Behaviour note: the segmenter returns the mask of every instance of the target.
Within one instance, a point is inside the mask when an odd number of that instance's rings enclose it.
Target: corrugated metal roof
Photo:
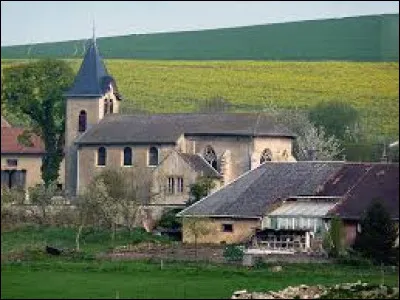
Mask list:
[[[324,216],[328,213],[330,209],[334,208],[337,202],[336,201],[330,202],[303,201],[289,201],[291,202],[286,202],[281,206],[274,210],[268,214],[269,216],[292,217],[299,217],[303,216],[310,217],[320,217]]]

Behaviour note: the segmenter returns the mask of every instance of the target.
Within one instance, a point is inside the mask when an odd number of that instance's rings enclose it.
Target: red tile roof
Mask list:
[[[2,115],[1,118],[1,127],[12,127],[10,125]]]
[[[6,154],[10,153],[15,154],[44,154],[45,152],[44,145],[40,137],[32,134],[31,140],[34,146],[30,147],[19,144],[18,141],[18,137],[24,130],[23,128],[1,127],[1,154]]]

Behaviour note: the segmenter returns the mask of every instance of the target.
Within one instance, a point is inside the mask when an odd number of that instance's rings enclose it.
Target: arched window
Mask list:
[[[262,153],[260,159],[260,164],[261,164],[268,161],[272,161],[272,153],[270,149],[266,148]]]
[[[105,166],[106,164],[106,151],[105,147],[100,147],[98,150],[97,161],[97,165],[100,166]]]
[[[151,147],[149,150],[149,163],[148,161],[149,166],[154,166],[158,165],[158,149],[155,147]]]
[[[108,99],[104,99],[104,114],[105,116],[108,112]]]
[[[204,157],[207,162],[216,170],[217,170],[217,158],[216,154],[214,150],[211,146],[207,146],[204,151]]]
[[[86,111],[82,110],[79,115],[78,124],[78,131],[80,132],[84,132],[86,130],[87,124],[87,116]]]
[[[113,112],[113,100],[111,99],[109,100],[110,110],[110,114],[114,113]]]
[[[125,147],[124,150],[124,166],[131,166],[132,164],[132,151],[131,147]]]

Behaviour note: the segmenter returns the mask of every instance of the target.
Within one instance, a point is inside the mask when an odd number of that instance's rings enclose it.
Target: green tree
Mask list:
[[[360,222],[361,228],[361,233],[356,238],[354,246],[354,249],[358,251],[366,257],[376,262],[383,263],[390,263],[394,255],[394,246],[397,235],[397,231],[391,219],[388,211],[384,207],[379,199],[374,199],[373,203],[369,207]]]
[[[57,182],[60,164],[63,158],[65,122],[65,99],[63,94],[70,86],[74,77],[74,72],[66,62],[59,60],[54,60],[46,59],[27,64],[23,64],[14,66],[4,69],[3,73],[2,90],[2,100],[7,102],[7,106],[10,110],[14,109],[20,112],[29,118],[31,129],[25,133],[30,136],[32,132],[40,136],[43,140],[46,153],[43,157],[41,169],[42,173],[42,179],[47,187],[53,180]]]
[[[329,102],[321,102],[314,107],[310,109],[309,114],[309,118],[312,123],[317,127],[323,127],[327,135],[329,136],[333,135],[341,141],[344,141],[353,139],[355,132],[355,130],[359,117],[358,111],[348,103],[336,101],[331,101]]]
[[[326,232],[324,238],[324,247],[328,252],[329,256],[334,257],[338,257],[342,255],[344,250],[344,228],[342,220],[337,216],[335,216],[331,219],[329,231]]]
[[[191,205],[195,203],[204,197],[208,195],[211,190],[215,187],[215,184],[212,178],[206,177],[199,177],[195,184],[190,185],[190,195],[188,201],[186,201],[186,205]]]

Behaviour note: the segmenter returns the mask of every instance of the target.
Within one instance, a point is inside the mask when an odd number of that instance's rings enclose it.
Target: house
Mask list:
[[[20,137],[26,129],[13,127],[1,116],[1,183],[2,187],[13,188],[19,188],[26,191],[29,188],[42,183],[41,172],[42,159],[45,153],[44,145],[40,137],[33,134],[25,143],[21,141]],[[59,183],[63,184],[64,173],[63,166],[60,167],[60,179]]]
[[[142,114],[124,115],[119,113],[120,103],[124,100],[118,91],[114,78],[110,76],[99,53],[95,39],[90,41],[81,66],[70,90],[66,92],[66,140],[65,145],[66,177],[66,189],[70,198],[83,193],[87,185],[93,180],[94,176],[106,168],[122,169],[133,174],[150,172],[153,178],[149,184],[155,196],[141,201],[146,205],[172,206],[183,205],[188,199],[189,186],[206,173],[215,179],[217,186],[227,184],[248,170],[253,169],[265,161],[295,161],[292,152],[292,143],[295,135],[271,117],[261,113],[215,114],[184,113],[170,114]]]
[[[330,218],[336,214],[345,220],[346,230],[346,241],[349,245],[354,241],[356,228],[361,216],[373,199],[379,198],[384,206],[391,212],[393,221],[398,221],[399,195],[398,164],[380,163],[360,163],[311,161],[309,162],[267,162],[241,176],[234,181],[177,214],[183,220],[183,242],[190,243],[194,242],[194,236],[188,225],[196,221],[210,229],[208,233],[197,237],[197,242],[210,243],[239,243],[248,242],[252,236],[258,236],[267,247],[274,249],[292,248],[307,252],[312,246],[313,241],[321,238],[321,234],[328,228]]]

